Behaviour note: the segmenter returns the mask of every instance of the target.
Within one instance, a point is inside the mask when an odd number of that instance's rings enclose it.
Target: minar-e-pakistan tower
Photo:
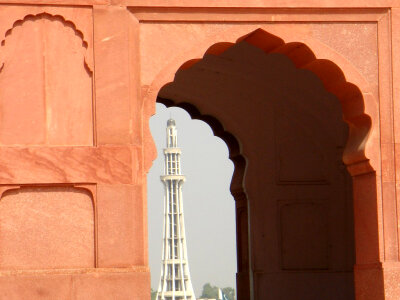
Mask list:
[[[165,188],[164,211],[163,245],[162,260],[161,277],[156,299],[159,300],[195,300],[195,297],[190,277],[186,244],[184,220],[182,196],[182,187],[185,177],[181,173],[181,166],[180,161],[181,151],[177,144],[177,133],[175,120],[169,119],[167,122],[167,145],[164,151],[165,160],[164,175],[161,176],[161,180],[164,184]]]

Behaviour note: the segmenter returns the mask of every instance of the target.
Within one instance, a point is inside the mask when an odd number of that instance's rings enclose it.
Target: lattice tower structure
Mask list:
[[[189,269],[185,231],[182,191],[182,187],[186,177],[181,172],[181,149],[178,148],[176,122],[172,118],[167,121],[166,147],[164,150],[165,163],[164,168],[164,175],[160,176],[165,188],[164,207],[163,245],[161,275],[156,300],[195,300],[195,296],[191,280]]]

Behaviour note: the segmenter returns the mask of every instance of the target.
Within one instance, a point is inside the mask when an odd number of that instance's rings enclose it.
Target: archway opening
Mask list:
[[[238,269],[237,279],[238,299],[338,299],[354,299],[354,267],[355,259],[352,183],[347,168],[354,174],[353,166],[371,169],[364,154],[365,144],[371,124],[369,116],[365,114],[362,94],[356,86],[347,82],[341,70],[332,62],[318,59],[306,45],[299,43],[286,44],[279,38],[260,29],[240,39],[236,44],[221,43],[211,46],[202,59],[194,59],[183,64],[176,74],[174,81],[164,86],[158,94],[158,101],[184,108],[192,114],[204,120],[217,132],[228,132],[226,141],[233,140],[236,147],[230,148],[236,166],[232,187],[237,207],[236,221],[237,225]]]

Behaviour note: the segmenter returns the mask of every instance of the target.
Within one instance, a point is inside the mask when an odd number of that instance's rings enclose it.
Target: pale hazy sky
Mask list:
[[[186,177],[186,181],[183,187],[183,198],[189,266],[196,297],[200,296],[204,284],[208,282],[221,288],[230,286],[235,288],[236,258],[235,222],[234,200],[230,193],[229,188],[233,170],[233,164],[228,158],[228,150],[224,141],[214,136],[210,127],[202,121],[192,120],[187,112],[179,108],[172,107],[167,109],[164,105],[157,103],[157,114],[150,119],[150,128],[157,147],[158,155],[148,175],[148,211],[149,233],[149,254],[151,274],[151,287],[156,290],[159,284],[161,264],[164,189],[159,177],[163,171],[163,159],[162,150],[165,146],[166,123],[170,116],[175,119],[178,132],[178,145],[182,150],[182,172]]]

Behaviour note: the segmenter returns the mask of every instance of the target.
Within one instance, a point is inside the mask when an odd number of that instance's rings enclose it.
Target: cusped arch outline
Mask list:
[[[214,55],[218,56],[236,44],[243,41],[252,45],[262,50],[267,54],[272,53],[278,53],[287,56],[293,63],[297,69],[302,69],[311,71],[320,79],[326,91],[335,95],[341,103],[344,121],[349,125],[349,135],[343,155],[343,161],[347,166],[350,174],[355,175],[359,173],[365,173],[374,171],[374,170],[365,154],[366,143],[372,126],[372,121],[370,116],[365,113],[364,97],[360,89],[354,84],[347,81],[345,76],[340,67],[330,60],[324,59],[318,59],[314,53],[306,44],[299,42],[291,42],[287,43],[282,39],[260,28],[252,32],[237,39],[235,43],[229,42],[225,42],[215,43],[206,50],[202,58],[191,59],[183,63],[176,71],[188,69],[200,61],[207,55]],[[204,120],[209,124],[214,131],[214,134],[222,138],[227,144],[232,154],[232,159],[235,163],[236,158],[243,163],[245,162],[245,157],[241,156],[239,147],[236,149],[234,145],[240,145],[233,135],[225,130],[215,117],[204,115],[196,108],[192,105],[188,103],[173,103],[172,100],[160,99],[156,100],[169,106],[178,106],[186,109],[193,118]],[[150,127],[146,126],[145,131],[145,138],[148,142],[151,139]],[[150,167],[152,159],[156,156],[152,156],[146,167]],[[243,180],[244,171],[238,171],[241,175]],[[237,178],[236,169],[235,164],[234,178]],[[151,85],[149,92],[150,94],[154,92]],[[230,136],[229,140],[225,140],[223,136]],[[166,86],[174,82],[170,82],[163,85]],[[215,121],[209,123],[210,118]],[[235,142],[229,145],[234,138]]]
[[[89,60],[87,56],[88,42],[85,38],[83,32],[78,29],[74,23],[70,20],[65,19],[62,15],[53,15],[46,12],[35,14],[30,14],[26,15],[23,19],[20,19],[14,22],[12,26],[5,32],[4,37],[0,43],[1,47],[5,47],[7,38],[11,35],[13,31],[16,27],[23,26],[24,23],[28,21],[34,21],[42,19],[46,19],[53,22],[58,22],[62,23],[66,27],[72,29],[76,36],[80,38],[82,42],[82,46],[85,50],[84,51],[84,66],[91,76],[93,72],[93,67]],[[3,67],[4,63],[2,60],[1,64],[1,68]]]
[[[246,159],[242,154],[240,150],[240,145],[238,141],[234,135],[225,129],[218,119],[210,115],[203,114],[193,105],[189,103],[185,102],[175,103],[171,100],[158,97],[156,101],[163,104],[168,107],[172,107],[172,106],[181,108],[188,112],[192,119],[197,119],[203,121],[209,125],[214,135],[220,138],[224,141],[228,148],[229,152],[229,159],[233,162],[234,166],[234,171],[231,182],[231,193],[235,196],[245,192],[242,184],[244,176],[246,163]]]

